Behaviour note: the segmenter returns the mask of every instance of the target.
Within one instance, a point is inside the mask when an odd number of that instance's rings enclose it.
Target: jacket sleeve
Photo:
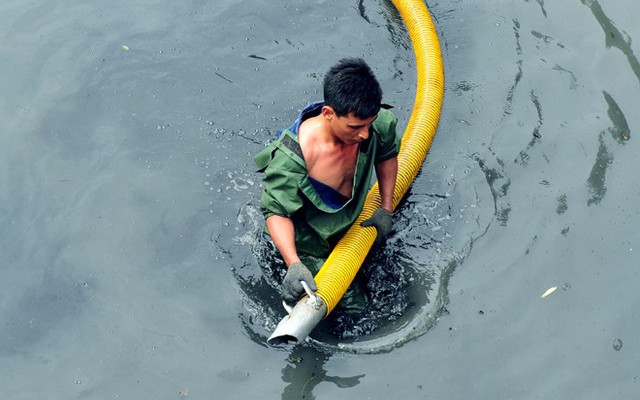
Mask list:
[[[277,150],[273,154],[273,159],[269,163],[264,170],[263,185],[263,189],[261,197],[261,209],[265,217],[265,219],[273,215],[278,215],[286,217],[290,217],[303,206],[303,199],[302,194],[299,189],[299,184],[306,174],[294,165],[289,157],[281,151]]]
[[[399,140],[396,133],[397,118],[394,113],[388,110],[381,109],[375,122],[374,128],[378,133],[379,146],[376,152],[375,161],[378,162],[384,161],[398,155],[399,149]]]

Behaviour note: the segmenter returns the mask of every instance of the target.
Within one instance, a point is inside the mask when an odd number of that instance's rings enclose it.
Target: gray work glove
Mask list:
[[[317,287],[312,274],[301,262],[294,262],[289,266],[282,284],[282,296],[284,301],[290,304],[295,304],[305,291],[300,281],[305,281],[311,290],[316,291]]]
[[[391,232],[393,223],[392,218],[392,213],[383,208],[379,208],[379,209],[375,211],[371,217],[361,223],[361,227],[367,227],[374,226],[377,231],[377,235],[376,239],[374,243],[377,246],[381,245],[387,235]]]

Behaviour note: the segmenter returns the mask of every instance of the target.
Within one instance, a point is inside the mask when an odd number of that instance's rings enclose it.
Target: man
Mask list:
[[[283,299],[289,303],[295,303],[304,291],[300,281],[305,281],[313,291],[317,289],[309,266],[303,263],[305,256],[326,257],[362,211],[374,168],[378,180],[382,202],[380,208],[361,226],[377,228],[376,244],[380,244],[392,228],[393,194],[396,181],[398,144],[396,137],[396,115],[381,106],[382,90],[372,71],[362,59],[342,59],[328,71],[323,81],[324,101],[312,103],[305,108],[292,126],[281,131],[278,139],[267,146],[254,158],[260,171],[264,172],[261,208],[266,219],[266,228],[288,268],[282,286]]]

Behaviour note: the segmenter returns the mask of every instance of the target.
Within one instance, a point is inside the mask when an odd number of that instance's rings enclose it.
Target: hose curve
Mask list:
[[[411,116],[401,142],[398,158],[398,173],[394,196],[394,209],[408,190],[418,173],[425,159],[437,129],[444,95],[444,70],[440,45],[435,26],[423,0],[392,0],[398,10],[407,27],[415,53],[417,74],[416,96]],[[376,237],[376,229],[360,227],[360,223],[371,216],[380,206],[381,202],[377,182],[368,194],[361,214],[334,249],[315,278],[318,289],[316,293],[327,305],[326,316],[333,310],[348,288],[366,257]]]

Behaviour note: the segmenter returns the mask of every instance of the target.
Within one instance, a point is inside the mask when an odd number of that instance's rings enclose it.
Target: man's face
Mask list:
[[[357,117],[351,112],[346,116],[338,117],[332,109],[332,114],[330,120],[331,127],[336,138],[342,142],[348,145],[356,144],[368,139],[370,132],[370,127],[377,117],[376,115],[366,119],[361,119]]]

